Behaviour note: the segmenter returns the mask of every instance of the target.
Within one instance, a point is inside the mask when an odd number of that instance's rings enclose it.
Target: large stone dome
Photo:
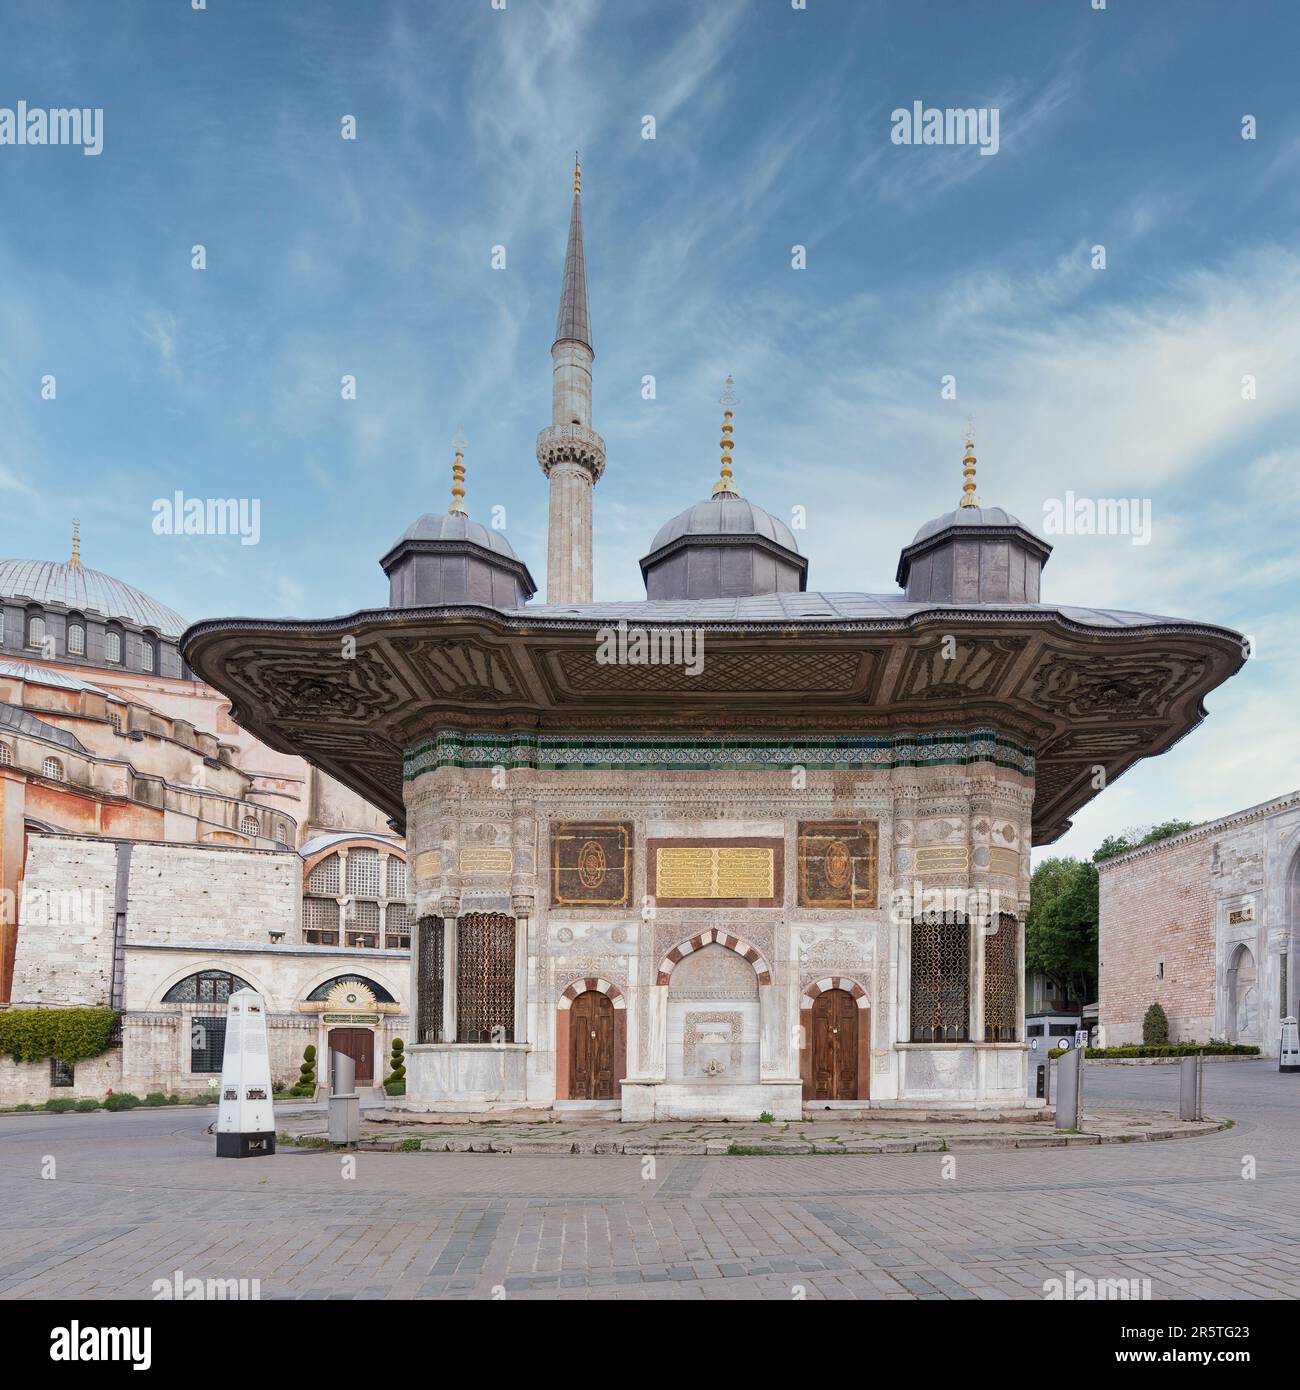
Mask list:
[[[0,561],[0,599],[21,600],[85,612],[92,610],[107,618],[115,618],[175,639],[185,630],[186,622],[178,613],[134,587],[116,578],[78,563],[9,559]]]

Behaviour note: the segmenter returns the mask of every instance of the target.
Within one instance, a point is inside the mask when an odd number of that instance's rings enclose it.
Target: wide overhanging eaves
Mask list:
[[[774,736],[952,728],[986,723],[1023,741],[1036,754],[1035,844],[1049,843],[1064,833],[1077,810],[1136,761],[1170,747],[1204,718],[1204,697],[1242,665],[1242,639],[1229,629],[1179,620],[1027,605],[957,607],[896,604],[890,616],[693,622],[704,638],[702,667],[696,676],[681,662],[636,665],[600,660],[600,646],[623,617],[661,635],[679,630],[692,605],[631,604],[503,611],[476,607],[368,610],[324,620],[221,619],[195,624],[181,640],[189,667],[230,699],[235,720],[276,750],[304,757],[403,824],[402,752],[441,728],[486,731],[554,730],[616,736],[621,732]],[[651,608],[678,615],[679,625],[652,621]]]

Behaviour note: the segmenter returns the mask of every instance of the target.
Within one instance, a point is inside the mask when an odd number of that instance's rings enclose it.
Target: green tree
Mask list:
[[[1119,835],[1106,837],[1093,856],[1093,862],[1099,862],[1137,847],[1155,842],[1193,828],[1199,823],[1175,819],[1149,826],[1131,827]]]
[[[1070,858],[1049,858],[1041,863],[1032,876],[1030,907],[1026,922],[1026,970],[1041,972],[1065,999],[1084,1004],[1096,998],[1098,974],[1098,876],[1095,864]]]

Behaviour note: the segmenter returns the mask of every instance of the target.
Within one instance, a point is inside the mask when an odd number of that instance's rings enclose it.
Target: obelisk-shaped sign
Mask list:
[[[240,989],[229,998],[217,1128],[217,1157],[244,1157],[275,1153],[275,1137],[265,997],[250,989]]]

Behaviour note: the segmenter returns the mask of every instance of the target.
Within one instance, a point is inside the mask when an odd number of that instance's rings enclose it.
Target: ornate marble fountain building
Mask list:
[[[383,557],[391,605],[322,621],[213,620],[191,627],[182,646],[192,668],[233,700],[235,717],[271,747],[301,755],[381,807],[407,839],[417,923],[411,971],[418,1030],[408,1049],[408,1109],[621,1108],[622,1118],[798,1117],[804,1107],[1028,1107],[1023,1029],[1023,922],[1028,903],[1031,846],[1056,839],[1101,781],[1166,748],[1204,718],[1203,697],[1242,664],[1237,635],[1203,623],[1042,603],[1038,582],[1051,548],[1003,509],[979,506],[969,445],[961,505],[924,525],[900,554],[897,595],[808,592],[808,562],[785,523],[742,496],[732,473],[732,397],[725,396],[721,476],[709,495],[663,525],[642,560],[645,602],[591,601],[592,491],[605,469],[605,444],[592,425],[592,359],[579,190],[575,187],[553,366],[553,418],[536,445],[551,495],[547,603],[504,536],[468,518],[458,449],[451,509],[421,516]]]

